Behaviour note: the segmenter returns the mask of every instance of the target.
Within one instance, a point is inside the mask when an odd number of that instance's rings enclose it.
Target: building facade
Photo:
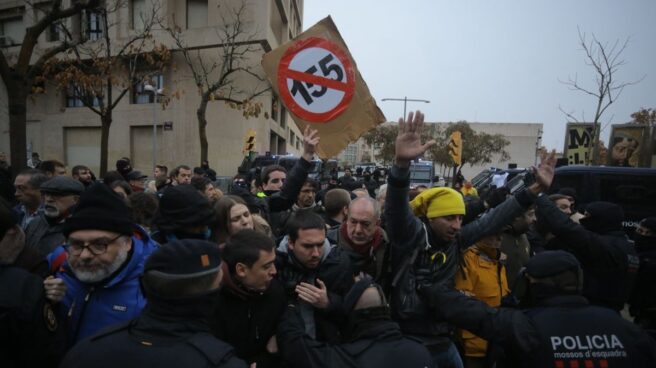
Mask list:
[[[519,168],[527,168],[537,163],[537,150],[541,145],[541,141],[543,129],[543,124],[539,123],[476,123],[468,122],[470,127],[477,132],[492,134],[502,134],[510,143],[506,149],[510,156],[510,160],[506,162],[501,162],[499,157],[492,157],[490,164],[473,166],[467,165],[463,166],[461,170],[466,179],[470,179],[483,170],[492,167],[503,168],[507,168],[510,163]],[[350,159],[355,159],[357,163],[362,161],[362,155],[369,155],[375,161],[376,150],[369,147],[362,138],[355,143],[350,145],[339,155],[340,159],[339,162],[345,161],[350,163]],[[439,171],[439,167],[436,167],[436,173],[442,176],[452,176],[451,170],[447,170],[443,172]],[[437,122],[433,123],[426,123],[438,125],[441,130],[446,129],[450,123]],[[396,124],[393,121],[384,124]]]
[[[108,169],[112,170],[117,159],[126,156],[133,160],[133,167],[151,174],[154,148],[157,163],[173,167],[180,164],[200,165],[200,151],[198,121],[196,115],[201,99],[195,82],[182,54],[166,31],[160,29],[153,32],[154,40],[172,50],[170,66],[150,80],[152,85],[178,97],[172,98],[166,108],[155,102],[153,93],[145,90],[143,85],[134,86],[115,107],[109,138]],[[302,32],[303,0],[153,0],[165,24],[175,24],[182,30],[181,35],[188,47],[212,60],[220,57],[220,29],[230,25],[224,12],[244,6],[243,21],[245,34],[256,51],[249,54],[245,64],[264,77],[260,62],[262,55],[295,37]],[[69,166],[84,164],[97,171],[100,165],[100,118],[69,91],[46,84],[46,94],[34,95],[28,103],[27,132],[28,148],[39,153],[42,159],[59,159]],[[255,151],[262,154],[266,152],[299,154],[302,149],[302,135],[278,98],[269,90],[254,99],[263,106],[258,116],[245,118],[242,112],[221,101],[209,101],[207,110],[208,161],[220,175],[234,175],[243,157],[244,139],[250,128],[256,131]],[[103,32],[108,32],[114,44],[119,45],[139,28],[144,13],[154,8],[150,0],[130,0],[110,16],[111,29],[104,29],[94,12],[86,12],[67,20],[70,28],[84,33],[89,43],[103,38]],[[39,16],[34,7],[20,1],[0,0],[0,48],[5,55],[17,52],[25,30]],[[0,89],[0,141],[1,151],[9,151],[7,92],[3,85]],[[233,81],[235,88],[245,91],[267,88],[268,82],[255,81],[237,73]],[[44,49],[57,44],[57,29],[45,31],[39,40],[39,48]]]
[[[475,131],[491,134],[501,134],[511,143],[505,148],[510,156],[510,160],[506,162],[500,162],[498,156],[492,157],[490,164],[473,166],[468,165],[462,166],[462,173],[466,179],[470,179],[483,170],[491,167],[504,168],[508,168],[509,163],[514,165],[518,168],[527,168],[536,164],[538,159],[538,150],[541,145],[541,141],[543,130],[543,124],[539,123],[469,123],[470,127]],[[446,123],[438,123],[446,126]]]
[[[365,162],[375,162],[375,158],[373,154],[373,148],[367,144],[362,137],[355,142],[348,145],[336,158],[340,166],[353,167],[355,164]]]

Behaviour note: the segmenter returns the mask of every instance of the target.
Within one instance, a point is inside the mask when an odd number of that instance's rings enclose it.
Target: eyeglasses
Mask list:
[[[241,187],[248,187],[249,183],[244,180],[235,180],[234,182],[233,180],[233,185]]]
[[[64,245],[64,246],[68,253],[75,256],[79,256],[83,252],[85,248],[89,250],[93,255],[99,255],[103,254],[107,251],[107,247],[122,236],[124,234],[120,234],[112,239],[102,238],[96,239],[89,241],[85,241],[74,239],[69,239],[67,244]]]

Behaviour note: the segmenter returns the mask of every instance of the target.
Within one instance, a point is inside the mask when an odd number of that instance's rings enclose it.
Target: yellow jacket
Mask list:
[[[469,189],[463,186],[461,189],[461,194],[462,192],[463,196],[478,196],[478,193],[476,188],[472,186],[470,189],[469,187]]]
[[[483,247],[478,248],[481,245],[474,245],[466,250],[463,256],[463,262],[455,277],[455,287],[459,290],[464,291],[470,294],[475,298],[484,302],[490,306],[495,307],[499,306],[501,302],[501,298],[509,293],[509,291],[505,268],[502,262],[497,258],[504,258],[498,249]],[[466,330],[461,330],[461,336],[465,351],[465,355],[471,357],[485,357],[487,350],[487,341],[477,336]],[[499,253],[502,257],[498,257]]]

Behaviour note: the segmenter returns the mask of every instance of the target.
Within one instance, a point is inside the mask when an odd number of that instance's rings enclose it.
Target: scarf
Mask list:
[[[343,223],[340,227],[340,237],[345,240],[348,245],[357,253],[364,256],[368,254],[372,254],[374,252],[379,248],[382,243],[383,239],[382,234],[380,227],[377,227],[376,231],[372,240],[369,244],[359,245],[352,242],[348,235],[347,224]]]

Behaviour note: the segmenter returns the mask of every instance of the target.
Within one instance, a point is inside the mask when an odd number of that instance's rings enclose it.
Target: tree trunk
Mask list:
[[[101,141],[100,164],[100,177],[104,177],[107,171],[108,165],[108,144],[110,127],[112,122],[112,111],[107,109],[107,113],[101,116]]]
[[[592,165],[600,165],[600,130],[601,122],[596,122],[594,126],[594,135],[592,138],[591,146],[592,150],[591,155],[591,161]]]
[[[17,173],[21,170],[27,167],[27,148],[26,125],[26,110],[28,92],[25,86],[20,83],[13,83],[5,81],[8,93],[9,113],[9,127],[11,163],[13,174]]]
[[[208,159],[208,145],[206,129],[207,123],[206,116],[206,112],[208,100],[207,96],[204,93],[201,98],[201,102],[197,111],[198,124],[200,144],[200,162]]]

